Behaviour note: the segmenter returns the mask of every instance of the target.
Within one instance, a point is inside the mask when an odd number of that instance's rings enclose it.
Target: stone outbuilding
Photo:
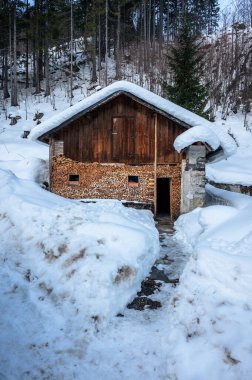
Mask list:
[[[205,145],[198,145],[196,137],[192,143],[197,143],[179,153],[174,149],[174,142],[176,138],[192,127],[200,125],[205,128],[209,128],[210,123],[204,119],[147,90],[126,81],[119,81],[103,89],[34,128],[31,133],[30,138],[37,139],[50,145],[50,191],[65,197],[91,200],[104,198],[118,199],[128,204],[152,209],[156,213],[169,214],[172,218],[177,217],[181,212],[186,212],[195,207],[202,205],[204,201]]]

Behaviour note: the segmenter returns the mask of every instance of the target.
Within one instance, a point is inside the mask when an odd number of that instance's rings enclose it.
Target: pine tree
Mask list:
[[[206,101],[207,91],[206,87],[202,84],[201,80],[203,76],[203,65],[204,67],[203,57],[200,51],[200,47],[195,36],[191,33],[188,17],[185,17],[184,22],[179,33],[177,44],[171,48],[171,54],[169,57],[168,64],[172,73],[173,81],[172,86],[166,82],[163,83],[163,94],[172,101],[189,110],[195,113],[205,117],[204,109]]]

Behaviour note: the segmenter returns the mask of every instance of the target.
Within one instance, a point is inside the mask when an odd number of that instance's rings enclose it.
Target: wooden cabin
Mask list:
[[[131,83],[123,81],[117,82],[83,100],[52,119],[38,126],[34,134],[37,139],[50,144],[50,190],[55,193],[67,198],[88,199],[117,199],[136,206],[151,209],[157,213],[169,214],[172,218],[178,216],[180,212],[181,198],[181,179],[183,155],[176,152],[173,146],[175,138],[191,126],[183,118],[183,113],[187,111],[160,97]],[[180,111],[181,119],[176,115]]]

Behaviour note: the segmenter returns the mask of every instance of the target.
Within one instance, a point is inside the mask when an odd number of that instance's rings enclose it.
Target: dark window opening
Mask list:
[[[79,182],[79,175],[77,174],[70,174],[69,177],[69,182]]]
[[[157,178],[157,213],[162,214],[170,215],[170,179],[168,178]]]
[[[128,176],[128,186],[133,187],[138,187],[139,183],[139,177],[137,176]]]

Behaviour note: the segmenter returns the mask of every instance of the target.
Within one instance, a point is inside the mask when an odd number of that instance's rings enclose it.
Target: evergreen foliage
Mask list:
[[[173,78],[173,84],[171,85],[166,82],[163,83],[163,90],[164,94],[168,99],[185,108],[199,115],[206,117],[204,110],[206,101],[207,91],[206,86],[201,83],[203,75],[204,62],[202,53],[200,51],[200,47],[196,37],[193,35],[187,16],[180,31],[177,44],[171,47],[171,54],[168,59],[168,64],[171,70]]]

